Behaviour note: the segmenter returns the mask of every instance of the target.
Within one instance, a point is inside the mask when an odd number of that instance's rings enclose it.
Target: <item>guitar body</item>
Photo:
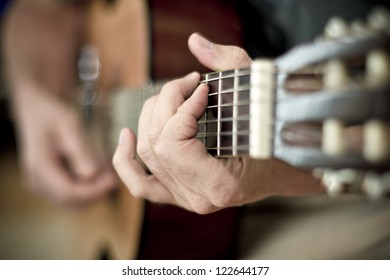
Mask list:
[[[174,78],[195,70],[204,72],[209,70],[201,66],[191,55],[187,46],[187,39],[192,32],[200,32],[216,41],[226,44],[242,45],[240,25],[232,3],[220,0],[206,1],[182,1],[154,0],[149,2],[141,0],[127,1],[123,0],[111,1],[98,1],[91,1],[86,35],[88,43],[95,45],[99,52],[101,67],[99,83],[99,89],[105,97],[119,88],[136,88],[146,85],[152,79]],[[150,258],[220,258],[225,257],[206,250],[199,255],[182,254],[183,249],[180,244],[180,236],[190,238],[195,226],[197,229],[197,241],[201,237],[212,239],[207,228],[212,225],[220,230],[214,238],[220,238],[223,245],[216,246],[215,250],[221,250],[220,246],[225,247],[232,243],[233,230],[238,211],[231,209],[207,216],[200,216],[172,206],[157,206],[132,197],[126,187],[121,186],[118,192],[111,197],[94,205],[83,213],[79,220],[78,230],[80,234],[80,258],[96,258],[102,249],[108,247],[107,252],[109,258],[117,259]],[[183,244],[198,246],[195,240],[182,240]],[[166,221],[166,226],[155,226]],[[167,247],[158,247],[164,243]],[[167,227],[178,229],[173,231]],[[199,248],[193,247],[194,252]],[[220,237],[224,234],[225,238]]]

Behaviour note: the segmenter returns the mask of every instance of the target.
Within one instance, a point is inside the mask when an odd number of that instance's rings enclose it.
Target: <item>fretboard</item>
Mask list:
[[[238,69],[227,71],[203,74],[201,82],[209,85],[209,95],[208,104],[204,114],[199,121],[199,125],[197,138],[203,142],[210,153],[216,156],[235,156],[239,154],[247,154],[249,151],[249,137],[250,95],[250,69]]]

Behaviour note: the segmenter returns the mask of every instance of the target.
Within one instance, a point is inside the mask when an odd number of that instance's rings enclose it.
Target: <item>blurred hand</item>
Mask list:
[[[30,188],[53,202],[67,206],[77,206],[98,198],[113,189],[117,180],[114,172],[104,157],[91,150],[91,144],[87,138],[82,122],[77,114],[66,102],[69,98],[69,93],[75,88],[75,63],[81,42],[86,10],[84,6],[52,1],[22,0],[13,2],[5,18],[4,25],[4,40],[5,62],[11,94],[11,101],[19,141],[21,161],[25,170]]]
[[[298,170],[278,160],[269,160],[257,161],[247,158],[240,158],[218,159],[208,154],[202,142],[194,138],[198,129],[197,122],[204,112],[207,102],[208,86],[203,84],[198,85],[200,77],[199,73],[192,73],[183,78],[172,81],[166,84],[159,95],[151,98],[145,103],[140,117],[137,146],[134,133],[126,128],[122,130],[118,146],[113,159],[114,165],[119,175],[134,196],[141,197],[157,202],[175,204],[197,213],[204,214],[216,211],[223,208],[250,203],[272,195],[300,195],[320,191],[319,184],[305,171]],[[214,44],[197,34],[193,34],[189,39],[189,49],[202,64],[214,70],[223,70],[248,66],[252,61],[243,49],[232,46],[225,46]],[[136,160],[136,151],[147,166],[153,175],[148,175]],[[290,185],[297,186],[296,190]]]
[[[31,86],[25,91],[29,91],[22,103],[18,105],[19,139],[21,158],[27,176],[29,188],[37,193],[58,204],[68,206],[78,206],[100,197],[114,188],[116,184],[116,176],[109,164],[104,158],[93,151],[82,122],[76,113],[62,100],[37,88]]]

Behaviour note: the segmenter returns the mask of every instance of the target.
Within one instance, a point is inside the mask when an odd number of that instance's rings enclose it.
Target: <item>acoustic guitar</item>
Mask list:
[[[337,195],[344,192],[365,193],[374,198],[385,196],[390,193],[390,129],[388,122],[390,117],[389,102],[390,72],[389,65],[389,16],[387,10],[379,8],[369,16],[367,23],[356,22],[349,25],[337,18],[330,21],[323,35],[316,42],[299,46],[276,59],[259,59],[254,61],[250,68],[224,71],[205,74],[201,82],[210,85],[209,100],[203,116],[199,121],[198,138],[210,153],[218,157],[239,156],[249,156],[259,159],[277,158],[297,167],[313,169],[313,175],[321,177],[330,195]],[[100,43],[95,41],[94,47],[86,47],[82,53],[79,73],[84,85],[86,102],[84,107],[87,117],[99,110],[109,121],[110,139],[106,139],[112,147],[116,146],[119,129],[125,126],[137,131],[138,119],[144,100],[159,92],[163,83],[152,84],[146,79],[147,63],[135,72],[133,63],[148,61],[146,50],[146,39],[144,35],[145,27],[133,31],[137,39],[135,48],[141,50],[141,55],[127,57],[128,67],[107,69],[105,56]],[[111,239],[116,258],[129,258],[129,248],[137,248],[142,214],[142,201],[132,198],[124,188],[116,201],[112,214],[117,220],[114,226],[120,234]],[[96,102],[95,82],[105,90],[116,88],[114,93],[105,97],[106,102]],[[117,43],[114,35],[112,40],[104,41],[118,48],[125,47]],[[135,5],[133,1],[119,1],[120,5]],[[126,60],[122,56],[108,58],[112,61]],[[124,77],[132,77],[132,82],[121,81]],[[123,49],[112,54],[115,55],[126,53]],[[100,21],[101,27],[112,23]],[[147,86],[134,89],[138,84]],[[111,79],[106,79],[107,75],[111,75]],[[130,16],[123,16],[127,21]]]

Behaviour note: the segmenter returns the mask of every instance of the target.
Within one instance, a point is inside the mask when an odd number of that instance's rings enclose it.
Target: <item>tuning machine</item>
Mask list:
[[[382,6],[378,6],[373,9],[368,16],[366,23],[360,20],[356,20],[349,24],[340,17],[334,17],[329,20],[325,27],[323,37],[322,35],[321,40],[335,40],[346,37],[364,36],[378,32],[385,32],[390,33],[390,14],[389,10]]]
[[[321,168],[313,169],[313,176],[320,179],[325,187],[327,192],[330,197],[338,197],[344,194],[366,194],[369,198],[378,199],[386,196],[390,194],[390,172],[381,173],[374,171],[366,171],[354,169],[339,169]]]
[[[336,119],[326,119],[323,124],[323,128],[322,149],[325,154],[335,156],[344,154],[345,150],[345,127],[344,123],[340,120]],[[349,73],[346,65],[343,61],[336,59],[327,63],[325,67],[323,82],[324,82],[324,86],[328,89],[339,89],[344,87],[350,83]]]

